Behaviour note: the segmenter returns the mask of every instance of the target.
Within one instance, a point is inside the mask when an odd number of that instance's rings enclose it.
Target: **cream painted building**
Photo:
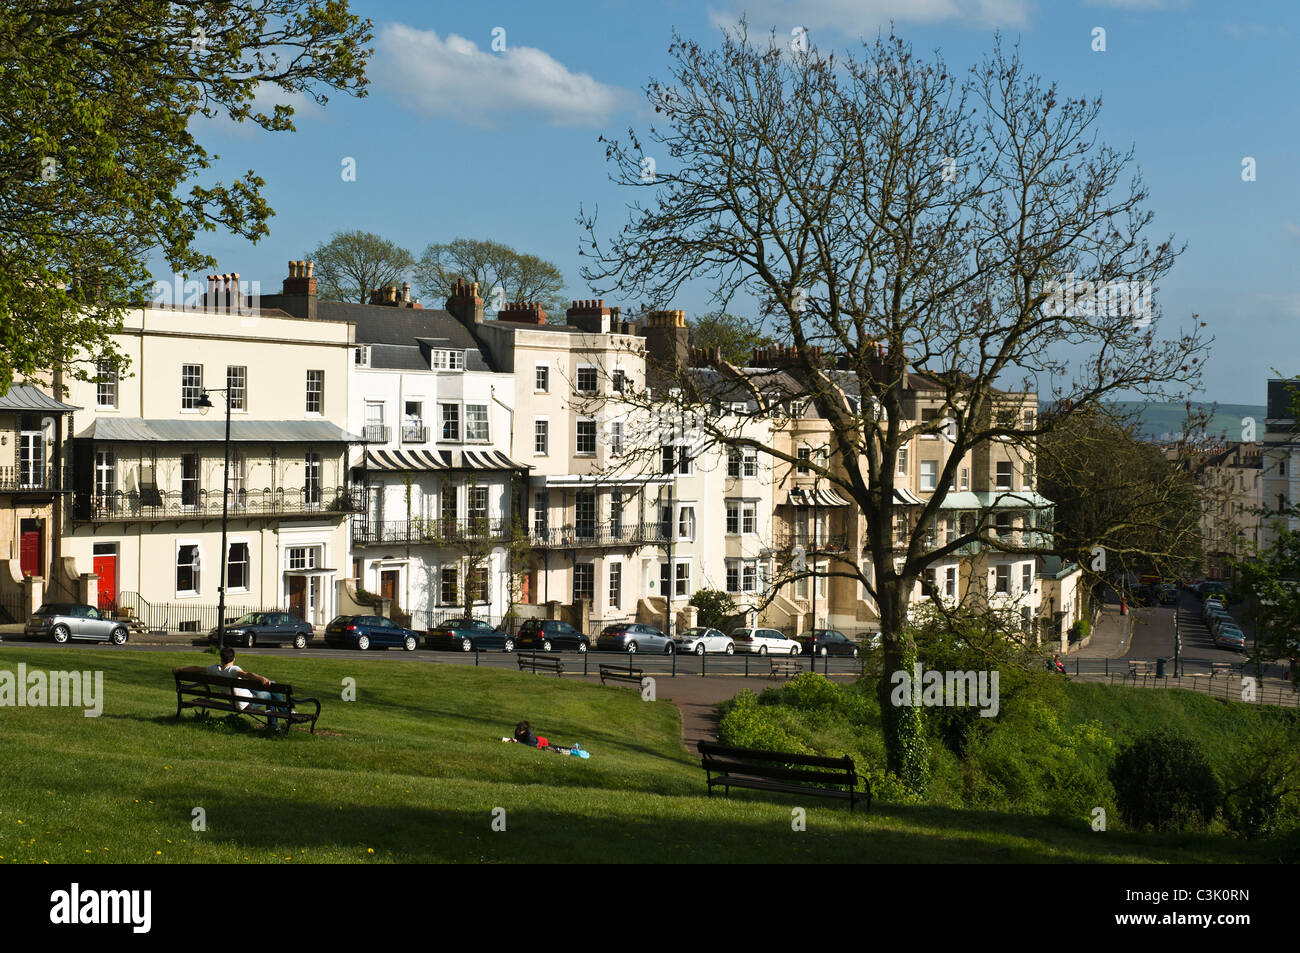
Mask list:
[[[69,402],[80,408],[73,414],[70,455],[75,497],[64,532],[62,565],[56,567],[55,582],[71,595],[86,574],[94,574],[99,605],[135,614],[149,628],[204,632],[215,624],[221,569],[222,486],[225,476],[225,416],[230,407],[231,453],[228,481],[228,619],[244,608],[287,608],[320,626],[337,611],[337,581],[346,574],[349,549],[347,518],[354,505],[348,475],[347,390],[352,354],[352,327],[346,323],[295,318],[262,302],[261,310],[218,287],[209,292],[207,308],[146,307],[129,313],[114,340],[130,363],[123,373],[70,384]],[[201,407],[205,393],[213,407]]]

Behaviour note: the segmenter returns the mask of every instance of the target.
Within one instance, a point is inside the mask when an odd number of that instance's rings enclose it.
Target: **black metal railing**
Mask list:
[[[116,602],[105,609],[111,617],[128,622],[135,621],[152,634],[192,634],[203,637],[217,627],[218,606],[214,604],[183,602],[148,602],[137,593],[124,591],[119,593]],[[249,612],[285,612],[284,607],[249,604],[228,604],[225,608],[225,622],[228,626]]]
[[[353,528],[353,543],[360,545],[391,543],[453,543],[476,540],[499,540],[509,538],[512,533],[512,521],[507,518],[472,518],[455,520],[417,519],[405,521],[382,521],[363,519],[356,521]]]
[[[403,425],[401,432],[401,438],[403,442],[415,442],[420,443],[427,442],[428,438],[428,428],[423,426],[415,425]]]
[[[362,426],[362,437],[365,442],[370,443],[389,443],[391,431],[389,426],[383,425],[370,424]]]
[[[790,551],[796,546],[801,546],[808,552],[814,552],[813,540],[810,533],[784,531],[774,534],[774,548],[781,551]],[[815,548],[815,552],[844,552],[847,548],[847,534],[823,534],[819,533]]]
[[[582,522],[567,526],[542,528],[534,527],[530,534],[530,543],[539,548],[567,548],[589,546],[632,545],[663,542],[669,539],[670,527],[659,522],[610,521],[602,523]]]
[[[166,520],[221,517],[222,513],[222,497],[219,491],[119,491],[108,495],[90,494],[78,498],[74,506],[74,520],[86,522],[104,522],[138,520]],[[228,515],[233,518],[241,518],[284,515],[341,514],[360,511],[362,502],[352,488],[301,487],[254,490],[229,490]]]
[[[61,466],[54,465],[43,468],[32,466],[8,466],[0,467],[0,492],[41,490],[50,491],[62,491],[70,489],[69,476]]]

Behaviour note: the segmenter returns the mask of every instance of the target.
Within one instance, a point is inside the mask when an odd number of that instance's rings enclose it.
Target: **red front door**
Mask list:
[[[98,607],[103,610],[113,611],[116,607],[117,599],[117,584],[116,575],[117,559],[116,555],[96,555],[93,559],[93,569],[98,578]]]
[[[43,576],[42,565],[42,535],[39,525],[35,529],[27,528],[31,521],[24,521],[24,525],[20,532],[20,566],[23,576]]]

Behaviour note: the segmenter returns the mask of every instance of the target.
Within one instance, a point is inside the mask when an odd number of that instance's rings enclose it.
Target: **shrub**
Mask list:
[[[1126,826],[1136,831],[1150,826],[1159,831],[1175,831],[1207,825],[1215,816],[1222,794],[1222,789],[1199,743],[1162,730],[1142,735],[1120,753],[1110,771],[1110,777],[1115,789],[1117,805]]]
[[[789,731],[784,723],[784,709],[774,705],[759,705],[756,696],[748,690],[744,690],[730,702],[723,706],[723,714],[718,727],[718,739],[721,744],[736,747],[807,754],[813,753]]]
[[[727,619],[737,611],[735,604],[727,593],[717,589],[702,589],[695,591],[690,600],[690,604],[698,609],[698,624],[705,627],[720,628],[724,626]]]
[[[1079,641],[1085,638],[1089,635],[1091,626],[1089,620],[1085,619],[1080,619],[1074,623],[1071,629],[1071,641]]]

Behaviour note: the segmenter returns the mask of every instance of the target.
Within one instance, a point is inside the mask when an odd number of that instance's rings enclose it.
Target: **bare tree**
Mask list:
[[[1152,292],[1179,254],[1170,239],[1151,245],[1143,235],[1152,221],[1140,177],[1121,181],[1133,157],[1097,143],[1094,127],[1101,102],[1060,97],[999,44],[962,82],[937,58],[925,63],[898,37],[882,38],[846,58],[751,41],[744,23],[714,51],[677,36],[671,47],[671,81],[649,83],[646,97],[664,124],[605,146],[617,182],[647,193],[612,239],[598,234],[595,214],[580,213],[587,279],[598,294],[619,293],[663,309],[688,280],[705,280],[723,311],[736,296],[756,298],[777,341],[789,346],[786,383],[761,382],[722,361],[709,376],[690,373],[689,361],[667,361],[653,397],[691,412],[704,440],[765,453],[777,467],[804,466],[850,501],[865,525],[866,572],[854,546],[829,572],[858,580],[879,606],[886,670],[910,667],[916,649],[906,627],[911,593],[929,566],[975,542],[1002,552],[1047,552],[1043,539],[1027,532],[1015,548],[983,518],[937,546],[932,529],[962,463],[1001,446],[1033,456],[1038,440],[1075,408],[1132,393],[1164,399],[1198,378],[1203,342],[1197,327],[1159,338],[1160,314],[1147,292],[1135,303],[1126,291]],[[789,448],[744,437],[736,420],[808,400],[828,423],[828,457],[800,461]],[[879,689],[889,769],[916,787],[925,783],[921,711],[893,708],[884,679]],[[894,492],[897,452],[927,434],[946,441],[947,454],[929,499],[911,505]],[[709,413],[730,391],[750,389],[744,415]],[[1040,391],[1066,410],[1048,420],[1021,411]],[[920,375],[933,399],[933,414],[919,415],[912,376]],[[645,156],[655,157],[654,175],[645,175]]]

